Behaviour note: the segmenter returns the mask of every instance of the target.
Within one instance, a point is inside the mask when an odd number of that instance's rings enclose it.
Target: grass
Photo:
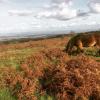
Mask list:
[[[1,89],[0,92],[0,100],[16,100],[16,98],[12,96],[9,90],[7,89]]]
[[[20,62],[24,59],[32,54],[37,52],[38,51],[44,49],[42,48],[25,48],[27,49],[23,49],[15,50],[17,49],[12,50],[8,50],[0,53],[0,67],[5,67],[10,66],[8,67],[13,67],[17,68],[19,66],[19,62]]]
[[[44,95],[46,96],[42,96],[41,95],[40,100],[54,100],[54,98],[48,95]]]
[[[55,99],[52,95],[52,97],[47,94],[42,95],[42,97],[38,92],[36,95],[38,99],[39,100],[55,100]]]

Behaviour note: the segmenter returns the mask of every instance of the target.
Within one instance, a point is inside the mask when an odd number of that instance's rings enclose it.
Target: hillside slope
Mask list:
[[[99,100],[100,98],[100,56],[97,55],[97,49],[95,48],[86,48],[85,53],[76,55],[76,54],[70,56],[65,52],[64,51],[65,46],[70,38],[70,36],[62,36],[62,37],[38,40],[32,40],[25,42],[10,43],[6,44],[1,44],[0,49],[0,90],[0,100],[57,100]]]

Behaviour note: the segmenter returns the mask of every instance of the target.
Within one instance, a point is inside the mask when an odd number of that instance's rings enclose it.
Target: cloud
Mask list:
[[[81,17],[85,16],[89,16],[90,11],[89,13],[89,11],[79,10],[77,12],[77,16],[83,16]]]
[[[77,11],[75,9],[63,8],[62,10],[58,12],[59,16],[58,17],[62,19],[66,19],[64,20],[68,19],[73,18],[77,16]]]
[[[65,3],[69,5],[72,5],[72,0],[51,0],[53,4],[58,4]]]
[[[27,10],[9,10],[8,13],[10,16],[15,16],[13,15],[22,16],[28,16],[33,15],[33,11]]]
[[[47,5],[42,12],[39,12],[36,17],[38,18],[42,18],[40,17],[45,18],[51,18],[61,20],[67,20],[73,18],[77,16],[77,10],[72,8],[73,7],[71,7],[73,2],[71,1],[73,0],[52,0],[51,3],[51,5]]]
[[[0,0],[0,3],[4,3],[9,2],[9,0]]]
[[[89,4],[88,5],[90,9],[91,12],[96,13],[100,13],[100,0],[90,0]]]

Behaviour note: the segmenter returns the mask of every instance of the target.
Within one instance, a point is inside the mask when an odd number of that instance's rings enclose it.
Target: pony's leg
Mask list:
[[[68,55],[71,55],[73,53],[73,49],[74,45],[72,44],[71,44],[68,49],[67,51]]]
[[[81,40],[80,39],[77,43],[77,49],[78,53],[83,52],[84,52],[83,49],[83,44]]]
[[[100,46],[97,44],[95,44],[95,47],[98,49],[100,49]]]
[[[68,52],[69,55],[73,54],[72,53],[73,46],[71,46],[69,51]]]
[[[93,36],[91,37],[90,38],[88,42],[88,46],[91,47],[98,45],[97,44],[97,42]]]

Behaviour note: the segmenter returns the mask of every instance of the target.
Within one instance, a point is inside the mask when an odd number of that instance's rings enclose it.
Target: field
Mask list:
[[[91,48],[85,48],[85,53],[83,54],[75,54],[69,55],[64,51],[65,47],[66,46],[68,41],[72,36],[68,35],[70,36],[62,36],[53,38],[34,40],[30,40],[26,42],[18,42],[1,43],[0,46],[0,100],[100,100],[100,55],[98,55],[97,50],[95,47]]]

